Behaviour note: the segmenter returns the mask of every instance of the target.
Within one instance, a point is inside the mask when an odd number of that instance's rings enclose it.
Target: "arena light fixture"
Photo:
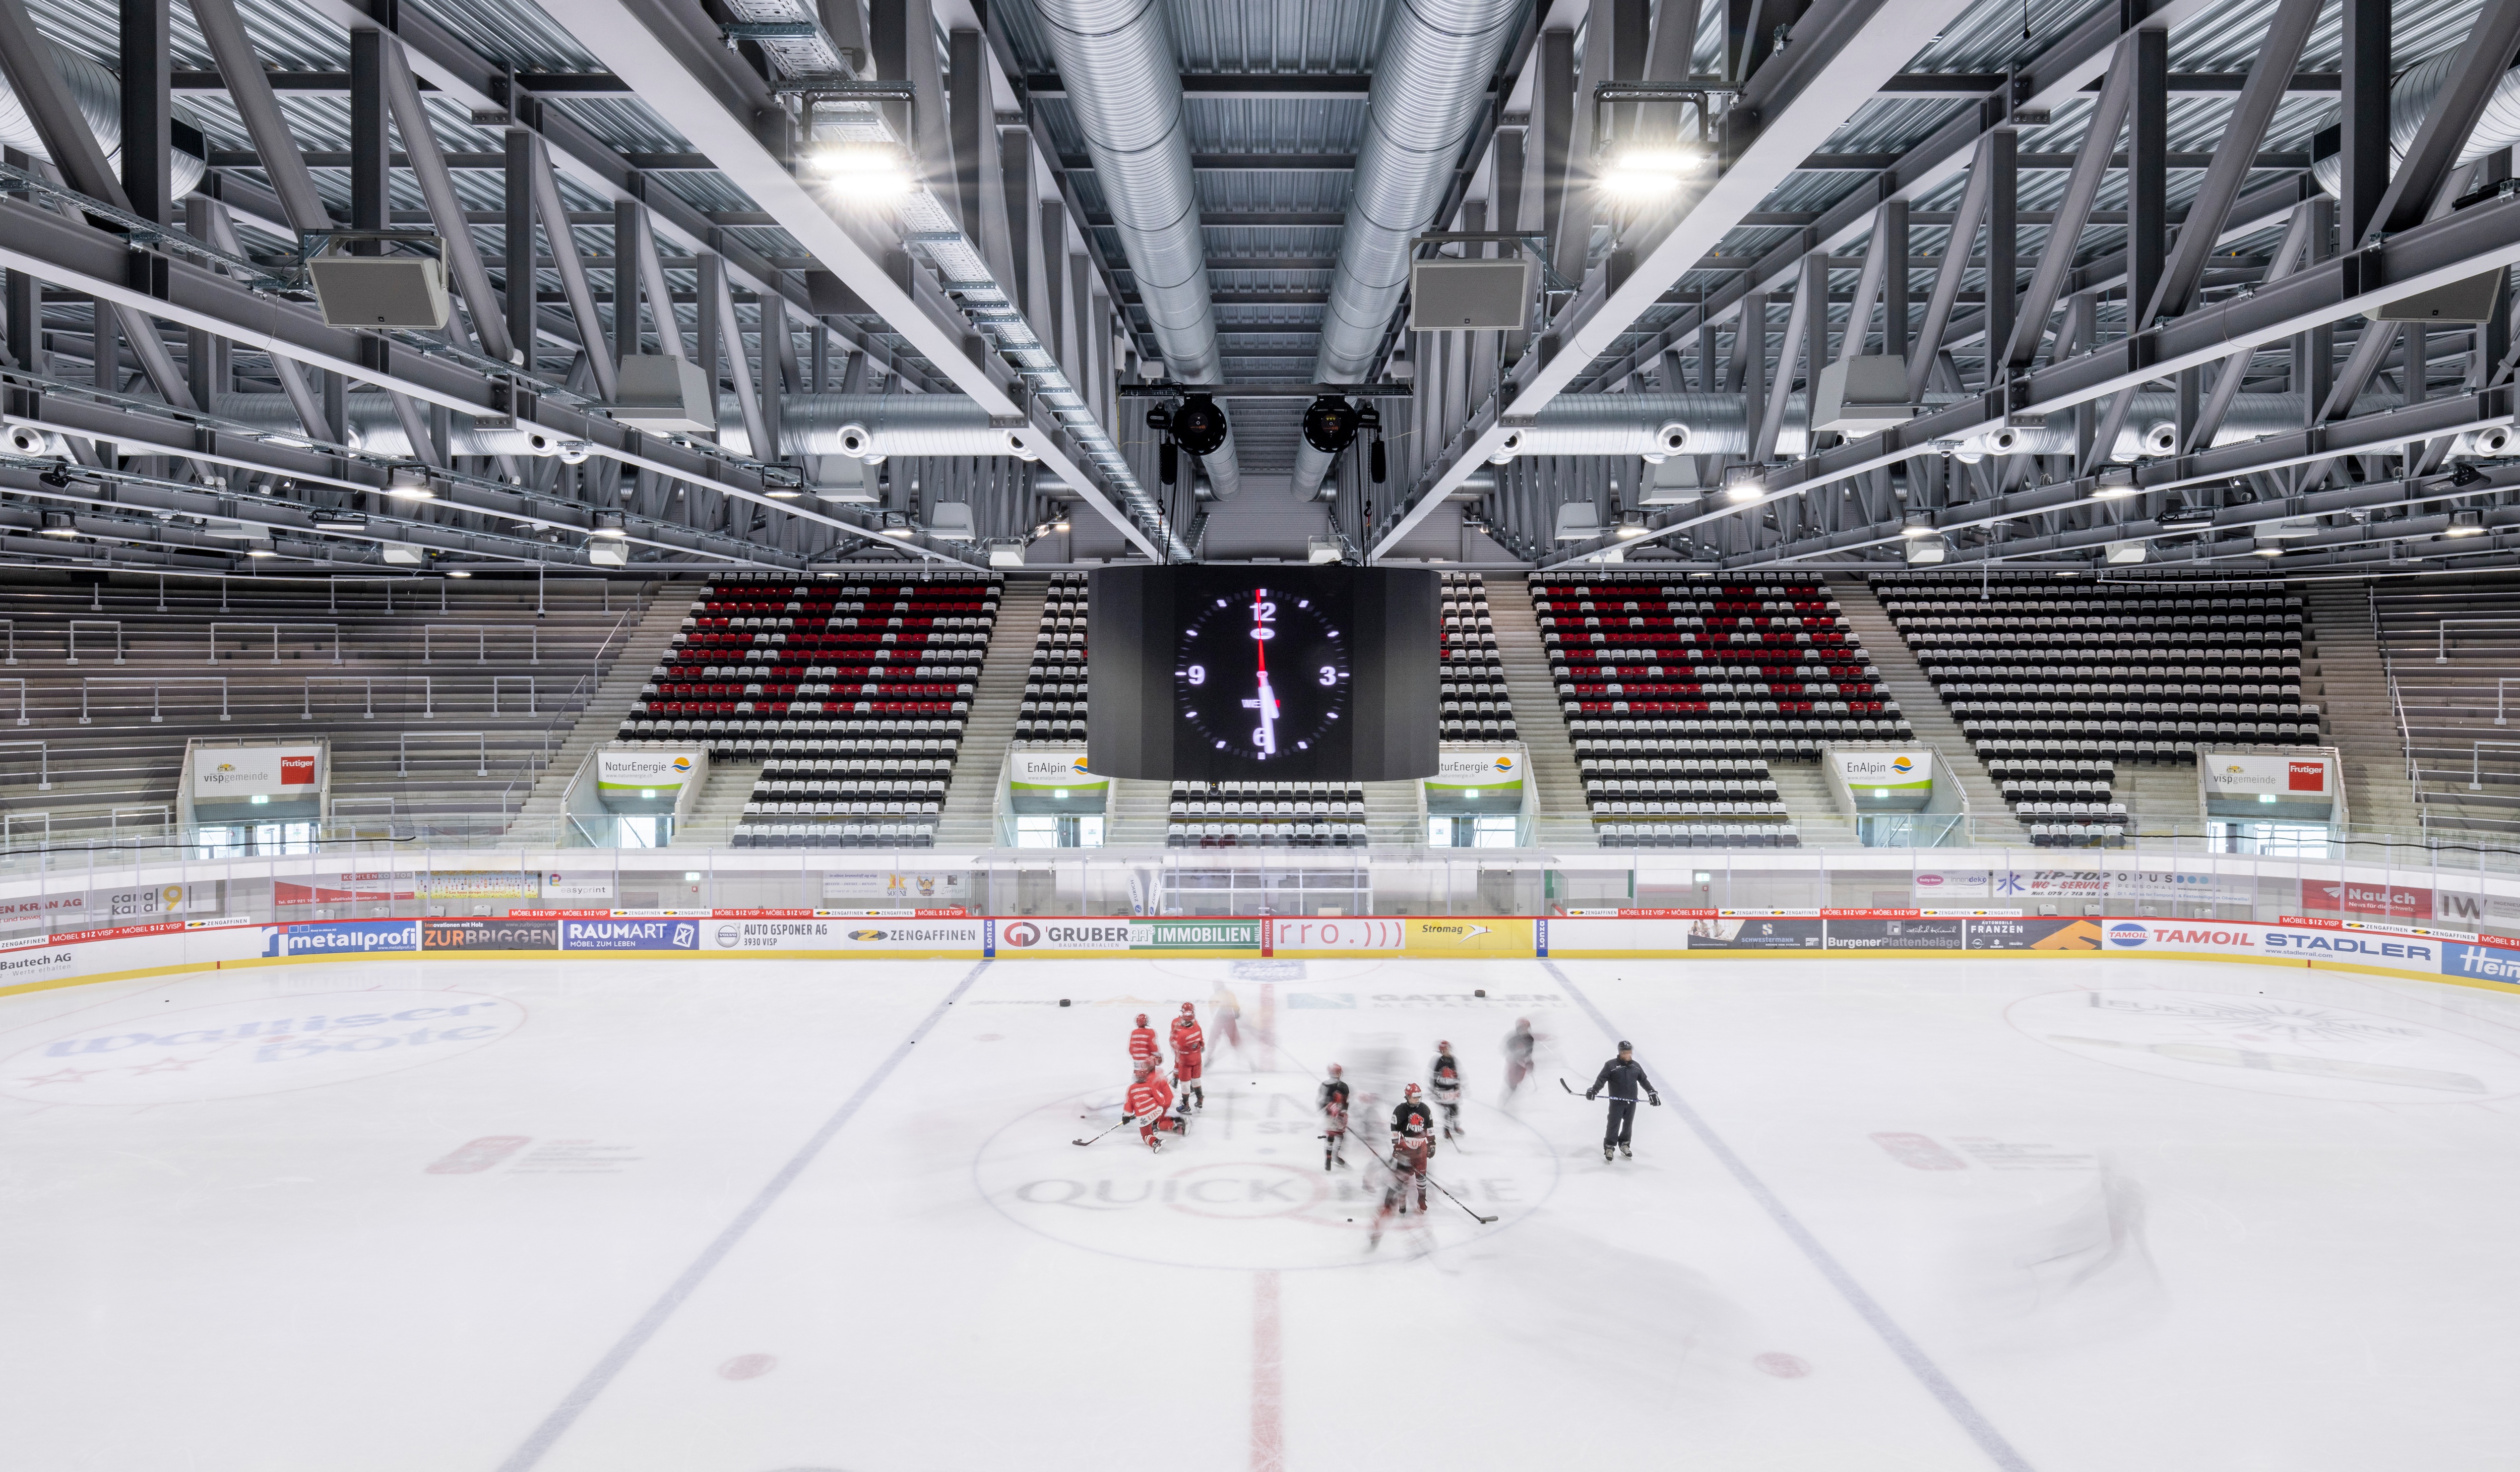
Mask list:
[[[591,534],[598,537],[622,538],[627,536],[624,515],[618,512],[599,512],[595,516]]]
[[[1909,512],[1903,522],[1900,534],[1905,538],[1914,539],[1935,534],[1932,512],[1928,511]]]
[[[251,559],[265,559],[277,555],[275,547],[268,543],[248,544],[243,550],[246,556]]]
[[[472,575],[469,570],[459,569],[450,569],[445,571],[445,575],[454,578],[470,578]]]
[[[1637,509],[1621,511],[1615,534],[1619,539],[1632,539],[1644,536],[1647,532],[1643,511]]]
[[[1306,443],[1319,452],[1335,455],[1353,442],[1359,429],[1359,417],[1355,406],[1342,396],[1326,395],[1315,399],[1303,416],[1301,427]]]
[[[592,541],[586,548],[590,564],[601,567],[625,567],[628,560],[628,549],[624,543],[616,541]]]
[[[1212,396],[1204,393],[1194,393],[1187,396],[1171,417],[1171,433],[1184,448],[1193,455],[1203,457],[1221,451],[1230,433],[1227,418]]]
[[[907,154],[897,145],[886,143],[829,143],[816,148],[810,157],[816,170],[833,183],[839,193],[871,198],[891,198],[907,193],[917,184]]]
[[[2132,467],[2110,466],[2099,471],[2092,493],[2093,498],[2112,499],[2132,496],[2141,493]]]
[[[1702,170],[1707,156],[1702,151],[1684,145],[1640,145],[1623,149],[1610,160],[1598,182],[1606,193],[1625,199],[1657,199],[1673,193],[1688,178]]]
[[[2470,508],[2452,511],[2450,515],[2449,525],[2445,534],[2452,537],[2463,537],[2479,535],[2485,532],[2483,510]]]
[[[2264,545],[2253,549],[2254,554],[2266,558],[2272,558],[2282,556],[2285,549],[2279,545]]]
[[[1926,535],[1908,540],[1906,544],[1906,562],[1912,566],[1941,564],[1947,560],[1950,549],[1948,539],[1940,535]]]
[[[52,537],[65,538],[74,537],[78,534],[72,514],[66,511],[46,511],[41,514],[39,534]]]
[[[1741,465],[1727,468],[1724,473],[1722,490],[1727,499],[1737,504],[1756,501],[1768,493],[1764,476],[1758,467]]]
[[[415,466],[400,466],[390,472],[384,494],[391,498],[411,500],[433,500],[436,494],[424,470]]]

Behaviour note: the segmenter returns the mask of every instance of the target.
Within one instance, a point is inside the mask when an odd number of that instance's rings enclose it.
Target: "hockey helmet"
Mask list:
[[[1180,1010],[1183,1015],[1188,1016],[1194,1014],[1194,1007],[1192,1002],[1185,1001],[1181,1006]]]
[[[1439,1040],[1437,1045],[1440,1052],[1449,1054],[1452,1050],[1452,1044],[1447,1040]]]
[[[1142,1028],[1148,1026],[1148,1019],[1146,1013],[1139,1013],[1136,1018],[1136,1026]]]
[[[1404,1097],[1413,1099],[1418,1097],[1421,1091],[1420,1086],[1413,1081],[1406,1085]]]
[[[1343,1072],[1340,1064],[1334,1062],[1328,1065],[1328,1077],[1334,1080],[1341,1078]]]

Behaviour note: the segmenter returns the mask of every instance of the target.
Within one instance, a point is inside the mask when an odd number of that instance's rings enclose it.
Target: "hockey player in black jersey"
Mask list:
[[[1429,1084],[1433,1101],[1442,1114],[1444,1139],[1451,1140],[1466,1132],[1460,1124],[1459,1114],[1462,1085],[1458,1062],[1449,1041],[1439,1041],[1437,1054],[1430,1065]]]
[[[1417,1210],[1422,1215],[1427,1209],[1426,1169],[1435,1149],[1436,1118],[1418,1084],[1413,1082],[1407,1085],[1403,1102],[1394,1108],[1391,1126],[1391,1180],[1370,1236],[1370,1246],[1378,1243],[1384,1219],[1396,1211],[1405,1215],[1408,1210],[1408,1186],[1415,1177]]]
[[[1320,1086],[1318,1105],[1324,1119],[1325,1172],[1345,1165],[1342,1150],[1347,1127],[1351,1094],[1350,1085],[1344,1081],[1340,1064],[1332,1063],[1328,1067],[1328,1077]]]
[[[1660,1106],[1659,1096],[1641,1064],[1634,1059],[1631,1042],[1619,1040],[1617,1056],[1604,1064],[1584,1097],[1589,1101],[1607,1087],[1611,1095],[1602,1151],[1605,1162],[1612,1160],[1613,1147],[1622,1156],[1632,1157],[1630,1142],[1638,1092],[1643,1092],[1652,1106]]]

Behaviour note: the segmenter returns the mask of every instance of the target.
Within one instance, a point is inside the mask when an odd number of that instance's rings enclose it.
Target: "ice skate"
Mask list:
[[[1606,1164],[1613,1160],[1613,1154],[1612,1147],[1606,1144],[1602,1148],[1602,1155]]]
[[[1619,1146],[1619,1152],[1622,1158],[1633,1158],[1632,1151],[1628,1143],[1622,1140]]]

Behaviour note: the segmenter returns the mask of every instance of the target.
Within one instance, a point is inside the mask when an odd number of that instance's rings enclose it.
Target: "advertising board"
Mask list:
[[[269,798],[312,796],[319,788],[322,748],[315,746],[274,745],[270,746],[198,747],[193,750],[192,798],[197,802],[247,802],[256,797]]]

